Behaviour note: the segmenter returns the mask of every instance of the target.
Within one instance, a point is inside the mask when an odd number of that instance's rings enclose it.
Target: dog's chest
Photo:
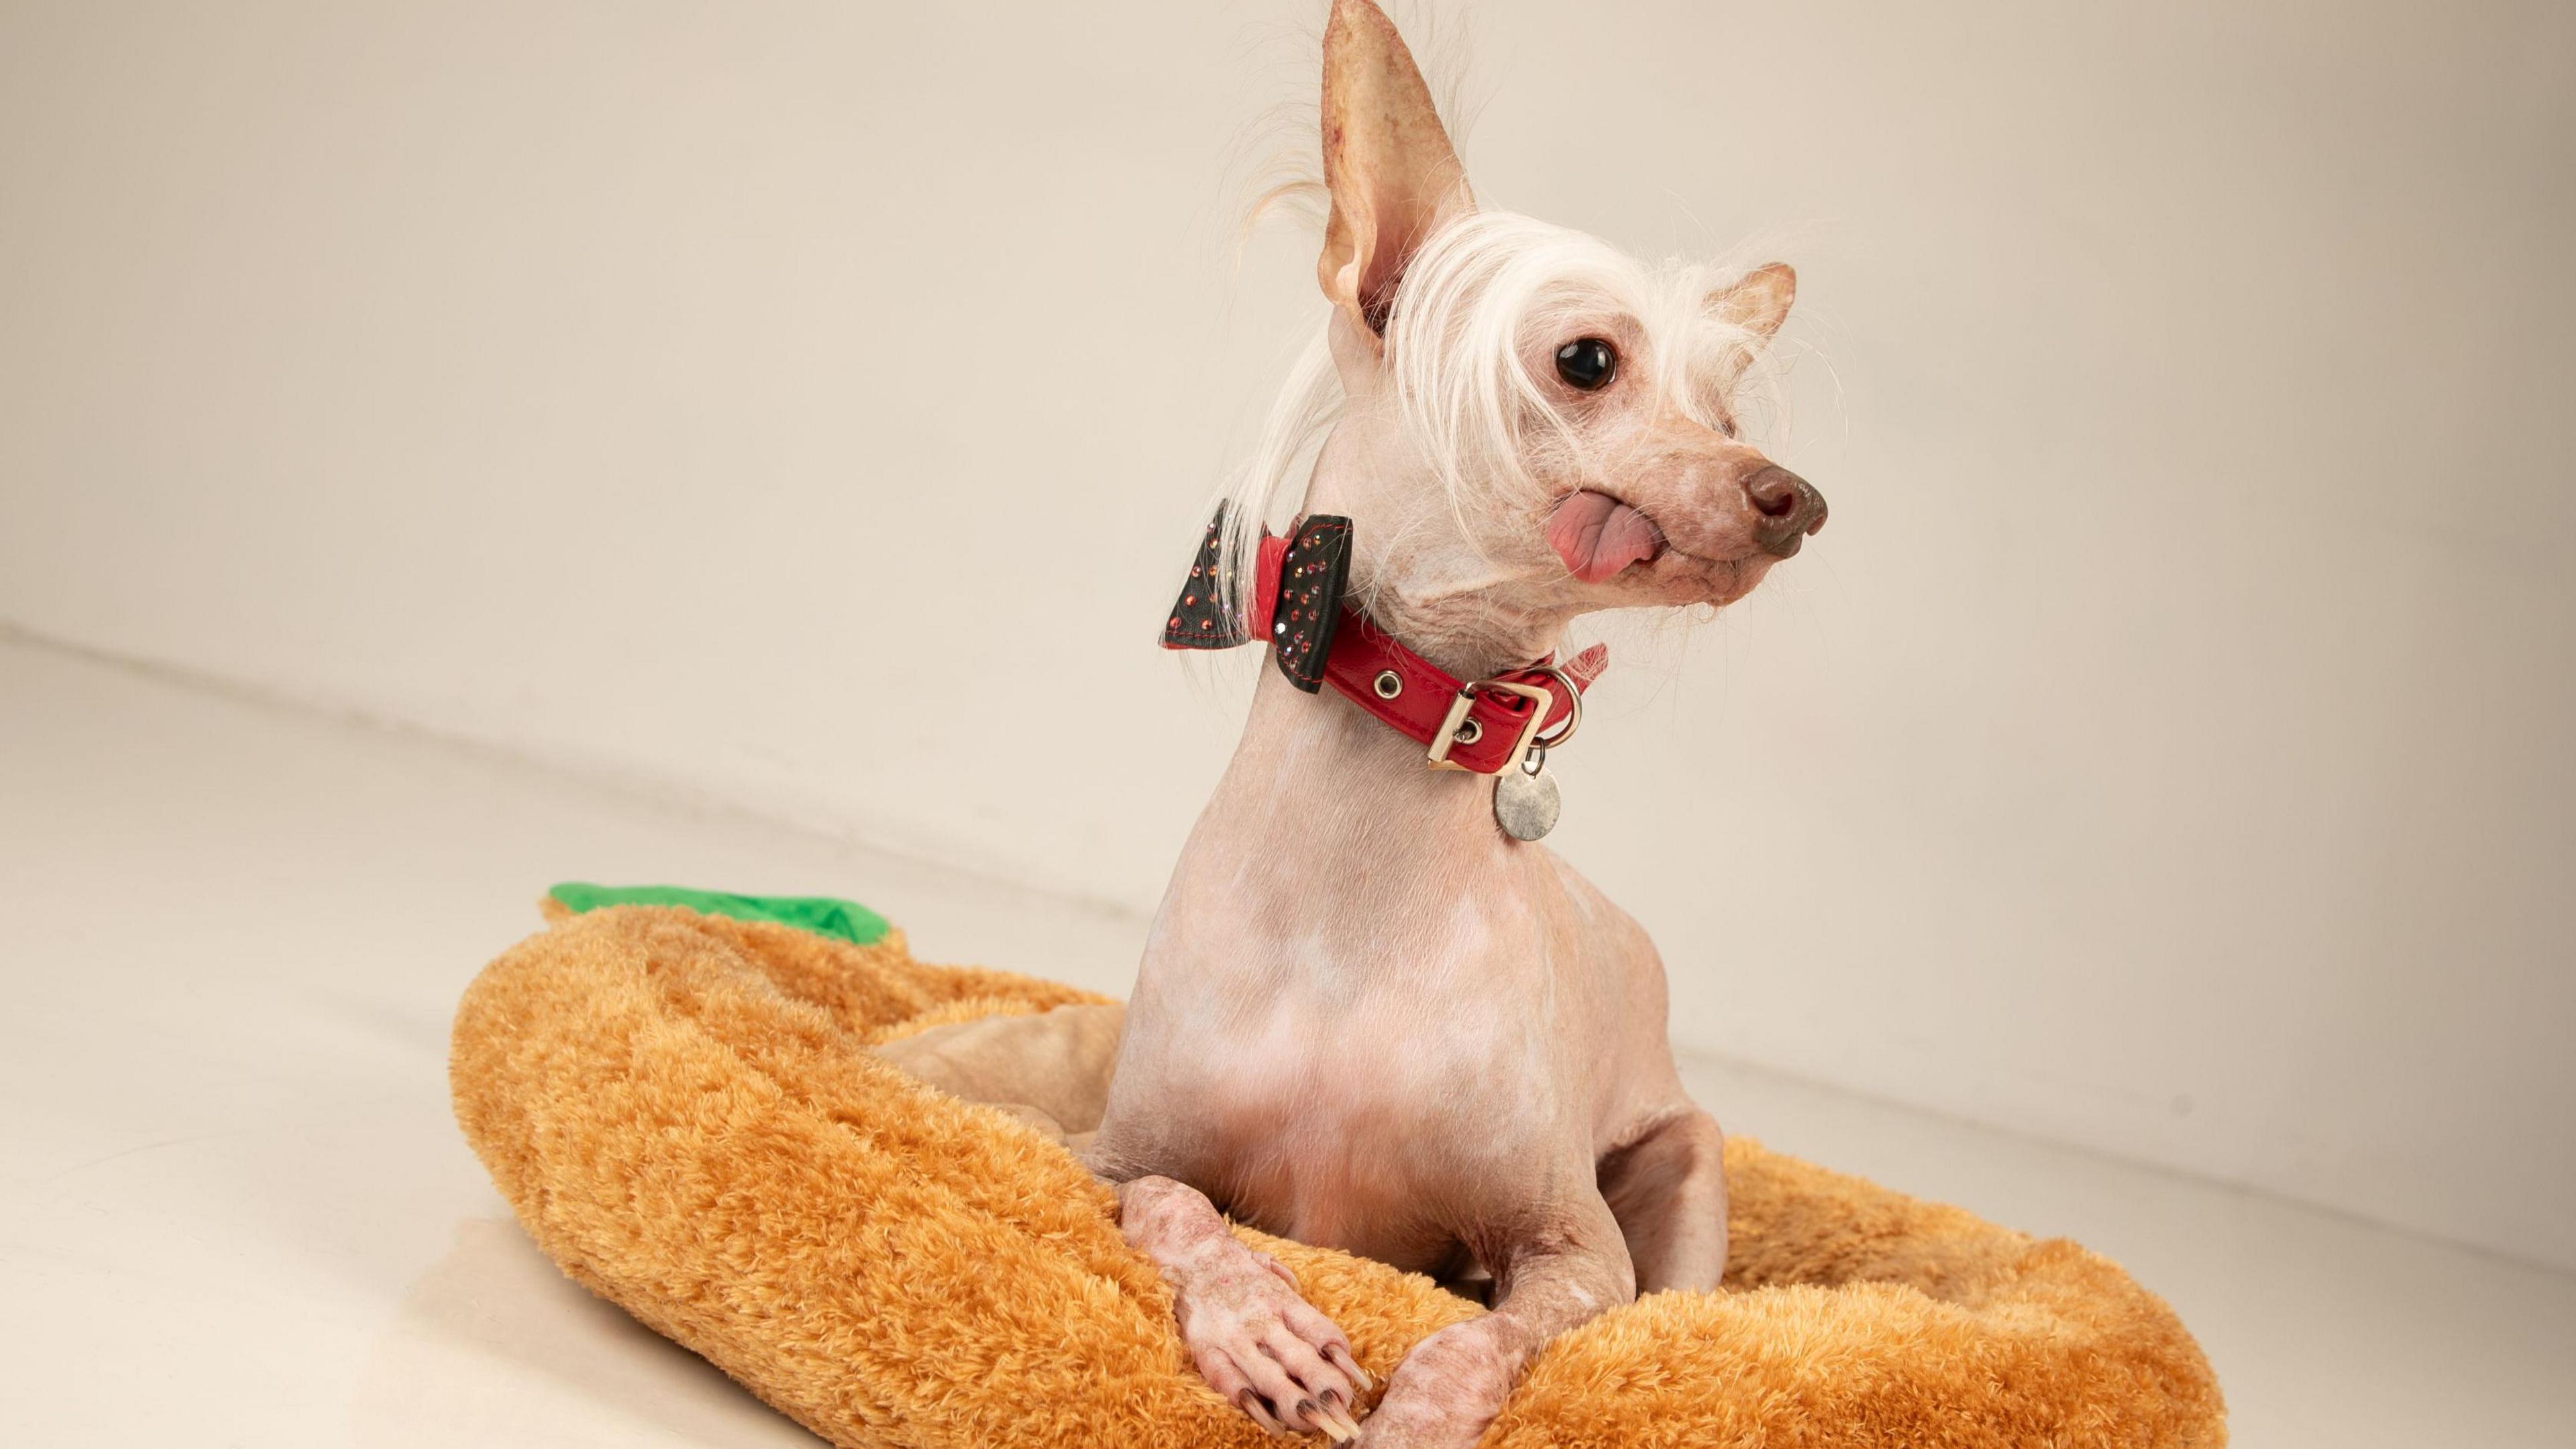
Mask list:
[[[1660,971],[1636,927],[1544,848],[1507,843],[1484,821],[1451,820],[1391,837],[1327,795],[1310,837],[1342,842],[1334,851],[1279,850],[1265,843],[1300,838],[1278,811],[1212,807],[1181,862],[1150,937],[1096,1151],[1120,1175],[1164,1174],[1198,1187],[1239,1218],[1290,1236],[1429,1271],[1453,1266],[1459,1240],[1581,1180],[1670,1063],[1662,1039]]]
[[[1505,1186],[1505,1179],[1553,1156],[1566,1086],[1543,1033],[1490,1002],[1455,1002],[1447,1012],[1335,1011],[1322,1003],[1286,1000],[1199,1059],[1201,1120],[1225,1166],[1219,1178],[1235,1215],[1302,1241],[1344,1247],[1409,1267],[1431,1268],[1449,1257],[1457,1228],[1452,1211],[1467,1192]]]
[[[1576,1049],[1589,1034],[1590,1006],[1564,1001],[1539,945],[1471,908],[1453,908],[1446,919],[1416,919],[1392,935],[1317,928],[1264,943],[1235,938],[1235,950],[1154,991],[1152,1071],[1187,1119],[1171,1124],[1198,1180],[1239,1217],[1306,1242],[1334,1244],[1409,1267],[1436,1268],[1453,1257],[1459,1205],[1588,1150],[1595,1089]]]

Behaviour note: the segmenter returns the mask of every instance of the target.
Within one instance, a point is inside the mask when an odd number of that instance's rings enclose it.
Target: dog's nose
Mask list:
[[[1756,539],[1765,550],[1780,558],[1793,557],[1799,550],[1805,537],[1821,530],[1829,511],[1821,493],[1804,479],[1775,464],[1766,466],[1746,481],[1745,489],[1758,517],[1754,530]]]

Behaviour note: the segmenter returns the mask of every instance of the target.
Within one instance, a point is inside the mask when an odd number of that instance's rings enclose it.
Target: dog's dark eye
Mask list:
[[[1617,362],[1617,352],[1607,340],[1596,337],[1586,337],[1563,345],[1557,350],[1555,360],[1558,373],[1566,383],[1580,390],[1593,391],[1605,386],[1614,378]]]

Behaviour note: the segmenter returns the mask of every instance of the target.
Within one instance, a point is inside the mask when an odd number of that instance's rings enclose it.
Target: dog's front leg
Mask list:
[[[1179,1331],[1205,1381],[1269,1431],[1319,1431],[1339,1442],[1359,1431],[1351,1412],[1359,1392],[1371,1386],[1339,1328],[1301,1298],[1293,1275],[1278,1261],[1244,1246],[1204,1194],[1169,1177],[1142,1177],[1117,1186],[1122,1234],[1153,1260],[1173,1290]]]
[[[1386,1396],[1367,1421],[1353,1449],[1469,1449],[1498,1414],[1528,1361],[1554,1336],[1635,1297],[1635,1281],[1626,1242],[1606,1202],[1596,1195],[1551,1213],[1536,1230],[1523,1230],[1497,1246],[1496,1305],[1492,1313],[1442,1329],[1420,1342],[1392,1374]]]

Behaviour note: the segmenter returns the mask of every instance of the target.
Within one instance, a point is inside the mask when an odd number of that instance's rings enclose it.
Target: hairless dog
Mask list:
[[[1477,1438],[1548,1338],[1644,1291],[1716,1289],[1727,1259],[1720,1127],[1684,1093],[1668,1046],[1664,970],[1645,931],[1499,808],[1515,774],[1537,781],[1578,679],[1550,667],[1569,621],[1593,610],[1731,603],[1824,522],[1821,496],[1738,437],[1734,400],[1791,306],[1791,271],[1638,263],[1589,236],[1478,205],[1407,47],[1367,0],[1336,0],[1325,36],[1321,135],[1330,214],[1318,274],[1331,314],[1229,519],[1222,517],[1170,627],[1213,598],[1216,620],[1277,646],[1282,670],[1263,672],[1240,744],[1171,877],[1129,1005],[946,1028],[885,1050],[928,1079],[1059,1129],[1117,1194],[1122,1231],[1173,1284],[1180,1332],[1202,1376],[1262,1425],[1384,1448],[1461,1449]],[[1225,1216],[1460,1283],[1488,1280],[1493,1311],[1432,1334],[1402,1359],[1362,1424],[1370,1382],[1338,1328],[1301,1298],[1291,1275],[1229,1233]],[[1435,675],[1385,670],[1369,688],[1314,689],[1326,656],[1371,647],[1459,682],[1460,707],[1434,727],[1463,749],[1474,714],[1527,698],[1542,729],[1492,769],[1434,769],[1385,690]],[[1313,457],[1299,517],[1348,521],[1347,596],[1311,601],[1322,559],[1263,576],[1283,545],[1252,533],[1303,457]]]

